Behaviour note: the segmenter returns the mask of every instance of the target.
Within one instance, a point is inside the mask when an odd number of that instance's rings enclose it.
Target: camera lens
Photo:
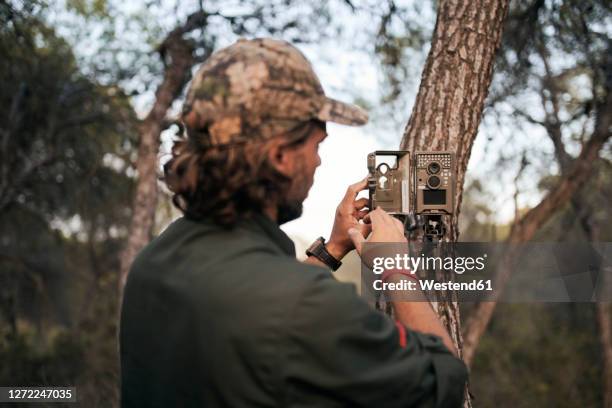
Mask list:
[[[438,188],[440,184],[440,178],[437,176],[434,175],[429,177],[427,183],[430,188]]]
[[[436,174],[440,171],[440,167],[439,163],[435,162],[431,162],[427,167],[428,173],[432,174]]]

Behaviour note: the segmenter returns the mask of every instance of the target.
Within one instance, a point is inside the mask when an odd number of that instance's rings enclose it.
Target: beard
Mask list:
[[[282,197],[281,200],[277,206],[277,218],[278,226],[298,218],[302,215],[303,209],[303,202],[306,198],[313,182],[313,174],[308,175],[305,163],[301,159],[298,163],[296,173],[292,179],[291,186],[287,194]]]
[[[279,226],[287,222],[294,220],[298,218],[302,215],[303,209],[303,203],[295,201],[285,201],[287,202],[280,203],[277,207],[277,222]]]

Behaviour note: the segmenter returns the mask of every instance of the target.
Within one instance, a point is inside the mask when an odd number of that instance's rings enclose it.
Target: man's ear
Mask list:
[[[292,174],[295,159],[294,156],[294,150],[286,147],[282,138],[271,140],[267,153],[269,163],[280,173],[286,176],[291,176]]]

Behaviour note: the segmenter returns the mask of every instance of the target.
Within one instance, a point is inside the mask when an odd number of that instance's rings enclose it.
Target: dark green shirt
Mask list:
[[[466,375],[465,365],[447,350],[438,337],[419,333],[398,326],[385,315],[373,309],[355,293],[354,285],[338,282],[328,270],[298,262],[292,241],[269,219],[260,215],[231,230],[225,230],[209,222],[181,218],[173,223],[141,252],[132,266],[125,289],[120,330],[123,407],[400,407],[423,406],[457,407],[461,405]]]

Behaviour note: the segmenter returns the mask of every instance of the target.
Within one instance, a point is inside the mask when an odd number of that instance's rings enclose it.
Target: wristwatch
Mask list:
[[[313,256],[318,259],[334,271],[336,271],[342,264],[342,262],[338,260],[328,252],[325,246],[325,239],[322,237],[320,237],[314,241],[306,251],[306,256]]]

